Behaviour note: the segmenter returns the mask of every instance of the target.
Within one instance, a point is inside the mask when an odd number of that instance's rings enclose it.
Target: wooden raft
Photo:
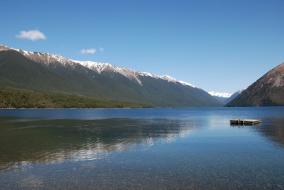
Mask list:
[[[230,124],[233,125],[255,125],[261,123],[261,122],[260,120],[250,119],[232,119],[231,121],[230,119]]]

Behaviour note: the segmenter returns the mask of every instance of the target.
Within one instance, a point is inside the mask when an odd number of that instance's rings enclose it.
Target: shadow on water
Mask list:
[[[22,166],[29,163],[49,163],[58,162],[66,160],[88,160],[97,159],[102,155],[109,152],[126,150],[136,144],[142,144],[151,145],[157,141],[162,139],[166,139],[174,138],[195,129],[195,125],[189,121],[184,122],[179,120],[155,119],[151,120],[139,119],[111,119],[89,120],[34,120],[28,119],[0,118],[0,169],[6,169],[12,167]]]

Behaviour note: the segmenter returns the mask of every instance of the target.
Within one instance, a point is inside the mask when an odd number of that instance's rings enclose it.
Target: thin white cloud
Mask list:
[[[208,93],[213,96],[221,97],[228,98],[233,94],[231,93],[223,92],[219,92],[211,91]]]
[[[96,53],[98,51],[96,49],[92,48],[88,49],[83,49],[80,51],[82,55],[83,54],[88,55],[92,55]]]
[[[24,31],[20,31],[19,34],[16,35],[17,38],[21,39],[34,41],[41,40],[45,40],[46,38],[45,34],[38,30],[26,30],[28,31],[22,30]]]
[[[99,50],[100,52],[104,52],[104,48],[100,47]]]

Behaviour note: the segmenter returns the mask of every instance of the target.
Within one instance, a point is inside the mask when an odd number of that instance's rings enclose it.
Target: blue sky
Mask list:
[[[132,0],[92,0],[68,1],[10,0],[1,2],[0,11],[0,43],[13,47],[36,51],[42,51],[59,54],[75,59],[107,62],[117,65],[137,70],[150,72],[161,75],[170,75],[180,80],[186,81],[204,89],[225,92],[233,92],[246,87],[270,69],[284,61],[284,0],[278,0]],[[21,31],[29,31],[37,30],[44,34],[45,39],[37,40],[28,40],[19,37]]]

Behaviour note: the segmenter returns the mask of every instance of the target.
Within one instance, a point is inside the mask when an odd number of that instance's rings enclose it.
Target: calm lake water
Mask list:
[[[0,190],[34,189],[55,190],[69,189],[80,190],[97,189],[101,190],[108,189],[147,189],[151,190],[168,189],[201,189],[207,190],[214,189],[218,190],[243,189],[284,189],[284,107],[268,107],[264,108],[202,108],[180,109],[68,109],[0,110]],[[229,125],[229,120],[234,118],[250,118],[263,120],[262,124],[255,126],[234,127]]]

